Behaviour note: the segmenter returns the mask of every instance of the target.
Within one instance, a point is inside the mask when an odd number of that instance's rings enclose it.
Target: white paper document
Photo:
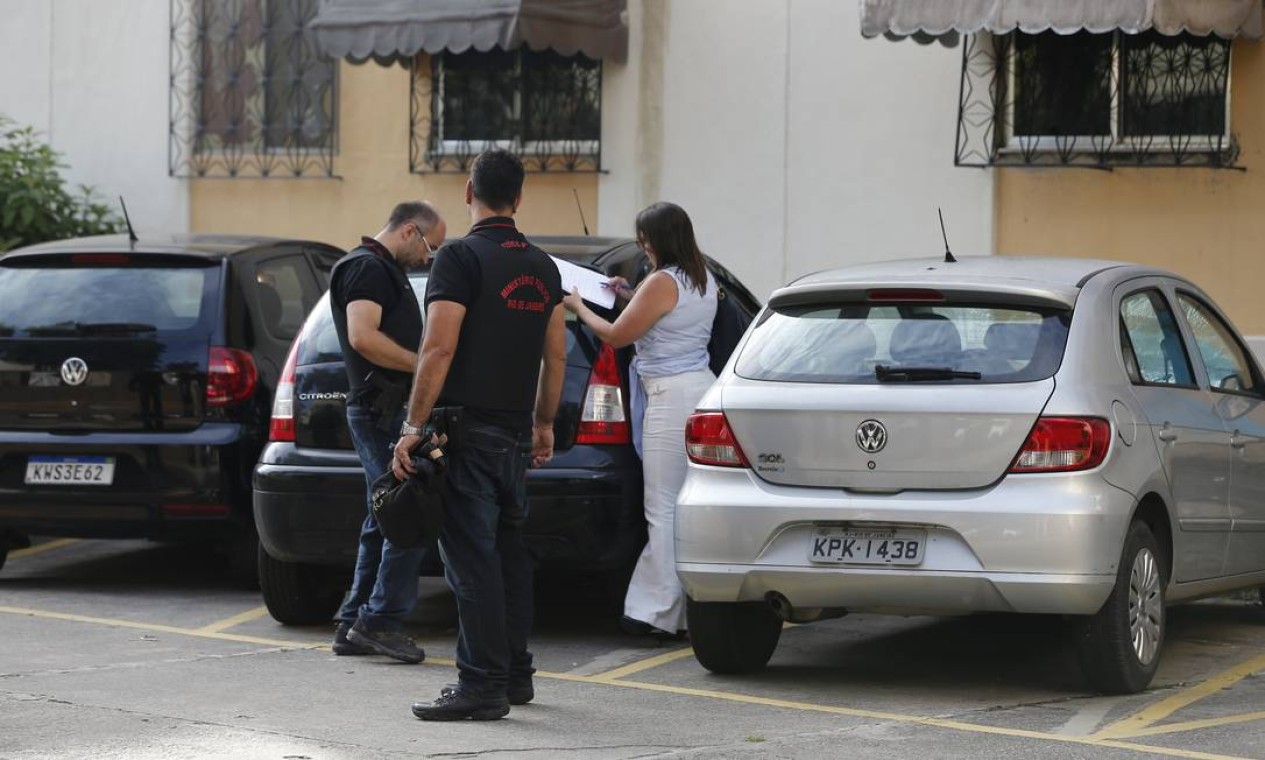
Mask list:
[[[604,274],[581,267],[559,258],[551,256],[558,268],[561,278],[562,288],[565,295],[574,290],[578,290],[580,296],[587,301],[606,308],[612,308],[615,303],[615,291],[607,286],[608,279]]]

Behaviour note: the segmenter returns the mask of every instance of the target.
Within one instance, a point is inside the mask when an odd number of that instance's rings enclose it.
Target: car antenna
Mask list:
[[[956,263],[956,259],[951,252],[943,219],[942,211],[938,206],[937,210],[939,215],[939,219],[945,244],[945,263]]]
[[[130,244],[130,245],[134,250],[135,245],[139,240],[134,230],[122,195],[120,195],[119,198],[122,209],[125,222],[127,226]]]
[[[581,203],[579,199],[577,190],[573,186],[573,194],[575,198],[583,229],[585,236],[589,236],[590,234],[584,216]]]

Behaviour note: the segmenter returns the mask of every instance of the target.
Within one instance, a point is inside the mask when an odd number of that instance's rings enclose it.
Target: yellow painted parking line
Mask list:
[[[0,606],[0,613],[40,618],[135,629],[154,632],[261,645],[289,649],[313,649],[328,648],[329,644],[274,639],[162,625],[109,618],[102,618],[16,607]]]
[[[52,550],[58,549],[73,544],[78,543],[81,539],[67,538],[50,541],[40,544],[10,552],[8,556],[9,560],[24,558]]]
[[[689,657],[693,654],[692,648],[688,646],[642,660],[602,673],[587,676],[589,680],[601,682],[622,678]]]
[[[1130,737],[1164,719],[1181,709],[1230,687],[1256,672],[1265,670],[1265,654],[1254,658],[1181,691],[1146,708],[1133,715],[1111,724],[1092,736],[1096,738],[1113,738]]]
[[[218,622],[207,625],[197,630],[202,633],[218,633],[234,627],[243,623],[263,617],[268,614],[267,606],[261,606],[256,608]]]
[[[1250,713],[1155,726],[1135,732],[1128,737],[1134,738],[1172,733],[1193,731],[1208,728],[1261,720],[1265,720],[1265,712]]]
[[[760,706],[783,708],[806,712],[816,712],[892,722],[930,726],[964,732],[995,735],[1098,747],[1121,749],[1156,755],[1204,760],[1248,760],[1244,758],[1168,747],[1141,744],[1109,739],[1052,734],[1036,731],[970,723],[948,719],[900,714],[753,696],[744,694],[623,680],[605,680],[595,682],[608,686],[646,690],[685,696],[701,697]],[[571,676],[562,680],[593,681],[593,677]]]

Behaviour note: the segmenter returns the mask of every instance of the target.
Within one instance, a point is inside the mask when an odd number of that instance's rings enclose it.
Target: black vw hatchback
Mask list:
[[[324,244],[280,239],[195,235],[155,237],[131,243],[126,236],[60,241],[11,251],[0,258],[0,561],[29,534],[208,541],[226,548],[234,574],[248,584],[255,577],[257,554],[250,499],[250,474],[266,439],[269,410],[287,350],[307,314],[326,288],[329,270],[343,252]]]
[[[284,624],[307,624],[330,620],[339,603],[356,557],[358,531],[366,513],[364,477],[345,423],[346,376],[327,298],[323,298],[306,322],[287,359],[273,409],[270,440],[255,471],[255,512],[260,538],[260,583],[270,614]],[[540,564],[621,578],[639,554],[645,538],[640,462],[632,448],[627,413],[627,366],[630,351],[614,351],[574,318],[568,319],[568,359],[561,406],[555,422],[555,457],[546,466],[528,471],[530,513],[526,530],[529,547]],[[637,283],[649,271],[645,256],[630,239],[537,236],[533,242],[555,256]],[[708,261],[724,293],[750,315],[759,310],[759,303],[724,267]],[[424,293],[426,270],[412,272],[414,291]]]

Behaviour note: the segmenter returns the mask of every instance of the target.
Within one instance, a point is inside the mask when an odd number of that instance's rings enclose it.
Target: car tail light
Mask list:
[[[685,431],[687,454],[691,462],[698,464],[728,467],[749,467],[748,462],[735,438],[724,414],[720,412],[696,413],[688,418]]]
[[[84,264],[114,266],[125,266],[130,264],[131,260],[130,256],[126,254],[119,254],[99,253],[97,254],[76,254],[71,256],[71,262],[74,264]]]
[[[932,289],[902,288],[887,288],[883,289],[872,289],[867,292],[868,301],[893,302],[945,302],[945,296],[939,291]]]
[[[576,444],[630,444],[631,433],[625,410],[623,390],[614,350],[609,344],[602,343],[593,365],[579,423],[576,440]]]
[[[290,347],[275,394],[270,423],[269,440],[280,442],[294,442],[296,437],[294,414],[294,395],[297,360],[300,338],[296,338]]]
[[[237,349],[215,346],[210,349],[206,388],[206,402],[208,407],[226,407],[238,404],[250,398],[254,393],[258,384],[258,372],[255,362],[249,353]]]
[[[1111,438],[1111,426],[1105,419],[1083,417],[1043,417],[1038,419],[1010,469],[1010,473],[1057,472],[1068,472],[1092,469],[1102,463],[1108,451]]]

